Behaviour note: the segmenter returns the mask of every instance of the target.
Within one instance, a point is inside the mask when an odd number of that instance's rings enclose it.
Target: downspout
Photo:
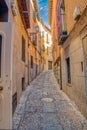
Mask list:
[[[61,57],[61,53],[59,54],[60,56],[60,90],[62,90],[62,70]],[[61,52],[61,47],[60,50]]]

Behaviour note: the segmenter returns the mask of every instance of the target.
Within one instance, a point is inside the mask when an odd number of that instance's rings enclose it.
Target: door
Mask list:
[[[0,129],[11,129],[12,127],[12,59],[11,61],[12,57],[12,46],[11,42],[12,34],[12,25],[11,23],[7,23],[5,22],[6,23],[1,23],[0,26]]]
[[[84,65],[85,69],[85,77],[86,79],[85,80],[86,84],[85,88],[86,86],[85,91],[86,89],[86,98],[87,96],[87,34],[82,40],[83,50],[84,54],[85,66]]]
[[[48,69],[51,70],[52,68],[52,61],[48,61]]]
[[[22,91],[26,90],[25,89],[25,78],[23,76],[22,81]]]

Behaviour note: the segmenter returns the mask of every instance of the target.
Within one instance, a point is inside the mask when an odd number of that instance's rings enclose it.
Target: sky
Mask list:
[[[48,0],[37,0],[38,7],[40,15],[40,16],[46,25],[49,27],[48,18]]]

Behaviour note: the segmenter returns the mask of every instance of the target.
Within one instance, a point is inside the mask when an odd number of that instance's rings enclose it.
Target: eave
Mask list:
[[[30,28],[30,10],[29,7],[30,7],[29,3],[30,5],[29,1],[25,0],[18,0],[18,4],[21,15],[25,28],[28,28],[26,29]]]
[[[51,25],[52,14],[53,4],[53,0],[49,0],[49,24]]]

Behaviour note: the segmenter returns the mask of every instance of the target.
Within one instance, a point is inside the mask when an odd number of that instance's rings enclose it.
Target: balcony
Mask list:
[[[30,5],[29,1],[25,0],[18,0],[19,9],[21,14],[22,19],[25,26],[25,28],[28,28],[26,29],[30,28]]]
[[[67,36],[67,31],[62,31],[59,36],[58,38],[59,44],[60,45],[62,45],[65,41],[66,40],[68,35]]]
[[[59,45],[62,45],[65,41],[66,40],[68,35],[67,30],[66,21],[65,8],[63,2],[61,5],[61,18],[60,25],[58,31],[58,35]],[[64,2],[63,0],[61,1]]]

